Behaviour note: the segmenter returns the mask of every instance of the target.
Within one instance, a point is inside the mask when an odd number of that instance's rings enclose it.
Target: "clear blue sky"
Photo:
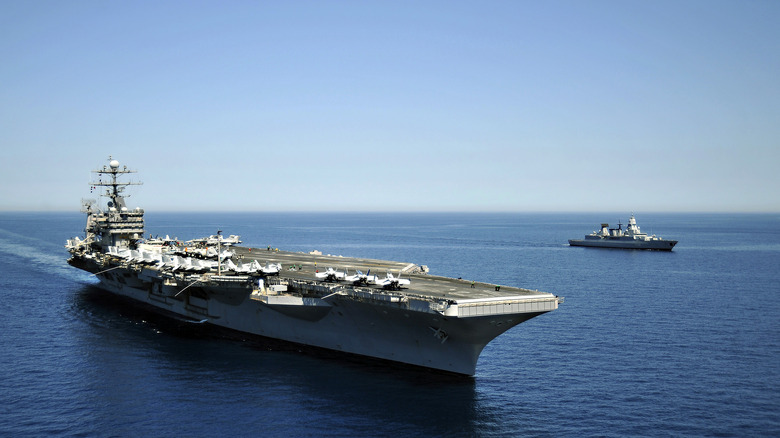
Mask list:
[[[780,211],[780,1],[288,1],[0,1],[0,210],[78,210],[80,198],[89,198],[90,170],[106,164],[109,155],[136,170],[143,186],[131,190],[130,206],[156,210],[317,211]]]

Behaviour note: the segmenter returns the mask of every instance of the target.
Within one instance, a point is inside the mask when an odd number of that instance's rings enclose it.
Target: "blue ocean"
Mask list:
[[[95,288],[95,278],[66,264],[65,239],[83,235],[84,217],[78,213],[0,213],[0,370],[0,436],[189,436],[337,436],[511,437],[525,436],[780,436],[780,214],[636,214],[641,230],[680,242],[671,253],[568,247],[567,239],[582,237],[604,223],[626,222],[629,213],[518,214],[372,213],[146,213],[146,233],[189,239],[217,233],[240,234],[245,245],[403,261],[427,265],[434,274],[541,290],[565,297],[559,309],[523,323],[494,340],[482,353],[474,378],[460,377],[269,341],[225,336],[182,326],[113,298]]]

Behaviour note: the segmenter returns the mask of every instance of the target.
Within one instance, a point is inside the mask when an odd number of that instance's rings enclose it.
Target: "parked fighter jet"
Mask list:
[[[326,282],[336,282],[342,280],[344,280],[346,276],[345,272],[337,271],[330,267],[324,272],[319,272],[315,273],[315,277],[322,279]]]
[[[261,269],[261,265],[255,260],[253,260],[249,263],[243,263],[235,267],[234,269],[237,273],[246,274],[252,274],[256,273]],[[232,261],[228,260],[233,266],[235,266]]]
[[[378,276],[370,274],[370,269],[365,275],[359,270],[357,270],[355,275],[349,275],[345,276],[344,280],[352,283],[356,285],[361,285],[376,284],[378,280]]]
[[[400,272],[398,277],[393,277],[392,273],[388,272],[385,279],[379,281],[376,285],[380,285],[386,289],[393,290],[400,290],[402,286],[407,286],[411,283],[409,279],[400,278]]]
[[[270,262],[266,264],[266,265],[259,268],[260,272],[261,272],[265,275],[278,275],[281,269],[282,269],[282,265],[279,263],[270,263]]]
[[[216,246],[219,244],[223,246],[230,246],[236,244],[243,243],[240,240],[240,236],[236,235],[232,235],[225,237],[220,234],[216,235],[212,235],[208,237],[192,239],[187,241],[187,243],[195,245],[195,244],[199,244],[207,246]]]

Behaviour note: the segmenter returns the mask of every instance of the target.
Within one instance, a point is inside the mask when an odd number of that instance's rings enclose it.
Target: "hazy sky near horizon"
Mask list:
[[[780,211],[780,2],[776,1],[300,1],[0,1],[0,188],[0,210],[78,210],[81,198],[90,198],[90,171],[107,164],[109,154],[139,173],[132,178],[145,184],[129,190],[128,206],[155,210],[330,211]]]

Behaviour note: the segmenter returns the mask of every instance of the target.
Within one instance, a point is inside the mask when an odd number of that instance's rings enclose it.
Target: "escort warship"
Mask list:
[[[605,248],[634,249],[647,249],[654,250],[671,251],[678,241],[674,240],[667,240],[653,235],[649,236],[645,233],[641,232],[639,227],[633,214],[632,214],[629,220],[627,229],[623,230],[620,222],[617,228],[609,228],[609,224],[605,223],[601,223],[601,229],[585,236],[584,239],[569,239],[570,246],[598,247]]]
[[[184,243],[169,239],[144,239],[144,209],[128,209],[123,190],[139,182],[120,182],[120,178],[134,172],[109,157],[109,164],[93,172],[100,177],[90,185],[104,191],[108,201],[102,210],[94,200],[83,201],[82,210],[86,215],[85,237],[68,239],[69,264],[92,274],[99,280],[98,287],[107,292],[129,298],[161,314],[189,322],[220,327],[248,334],[466,375],[474,375],[479,354],[489,342],[511,328],[536,316],[556,309],[563,299],[550,293],[431,275],[426,266],[400,262],[283,251],[267,248],[261,249],[239,246],[239,237],[217,235]]]

